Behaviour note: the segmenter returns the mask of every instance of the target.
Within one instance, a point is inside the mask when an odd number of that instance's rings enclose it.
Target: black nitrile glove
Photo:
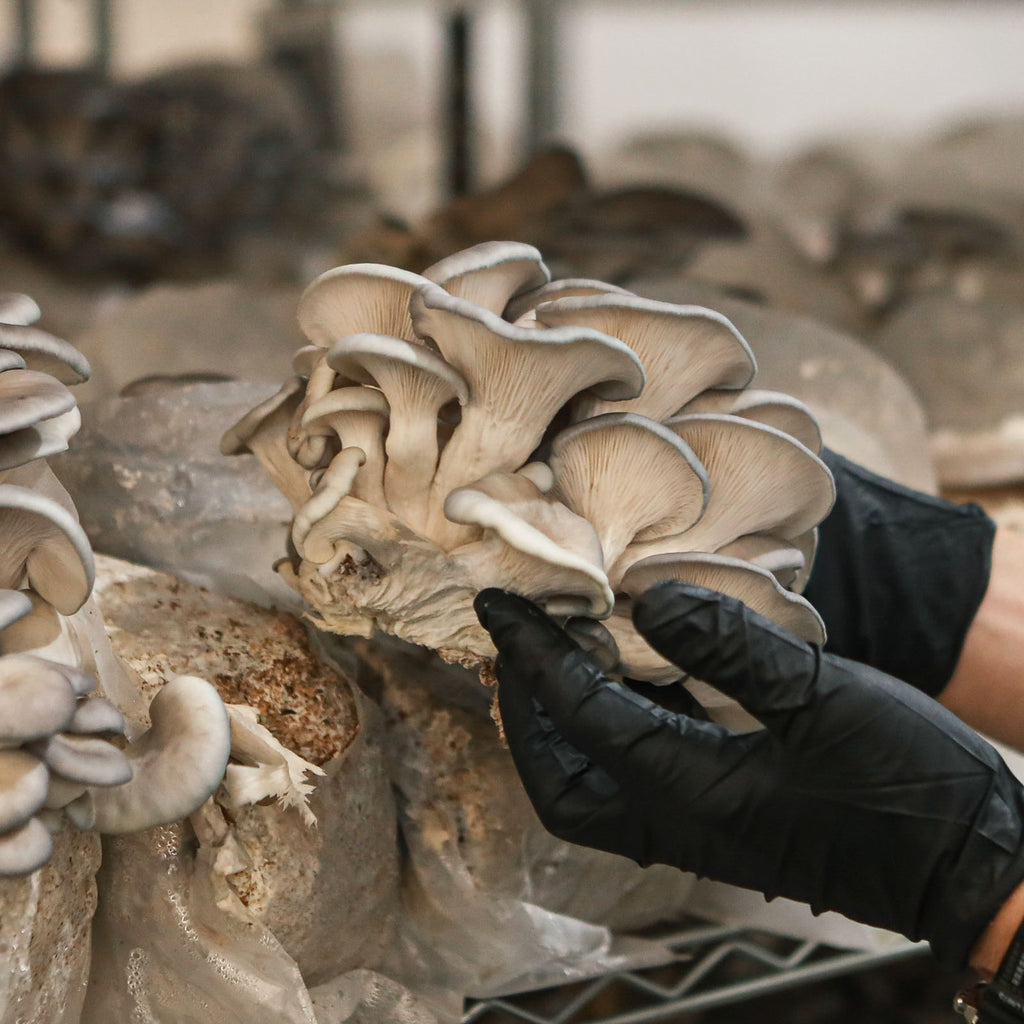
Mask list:
[[[819,542],[812,572],[804,593],[824,619],[827,631],[826,651],[869,664],[935,696],[941,692],[952,677],[968,630],[988,585],[995,525],[977,504],[958,505],[913,490],[879,476],[828,450],[821,455],[834,475],[837,495],[835,505],[819,528]]]
[[[731,696],[763,723],[765,729],[741,736],[697,716],[667,709],[599,672],[572,640],[530,601],[498,590],[486,590],[477,597],[476,610],[496,646],[500,709],[512,756],[540,819],[551,832],[568,841],[628,856],[643,865],[665,863],[725,882],[809,903],[814,911],[835,910],[860,921],[930,941],[938,957],[958,966],[1024,873],[1024,791],[993,748],[956,717],[912,687],[861,664],[834,657],[798,640],[732,598],[684,583],[661,583],[635,602],[634,624],[662,655]]]

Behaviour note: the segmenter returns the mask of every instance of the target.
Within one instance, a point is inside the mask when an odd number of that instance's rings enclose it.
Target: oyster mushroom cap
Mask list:
[[[749,388],[739,392],[724,390],[710,390],[699,395],[678,411],[678,415],[709,413],[727,414],[741,417],[765,424],[792,436],[816,455],[821,455],[823,444],[821,430],[813,413],[803,402],[785,393],[764,389]]]
[[[0,372],[4,372],[12,369],[25,369],[26,365],[25,360],[16,352],[6,349],[0,348]]]
[[[35,327],[0,322],[0,349],[13,350],[23,358],[28,369],[34,372],[41,372],[53,377],[62,384],[77,384],[88,380],[91,372],[88,360],[79,350],[67,342]]]
[[[365,461],[354,482],[352,492],[354,496],[386,508],[383,479],[385,468],[384,440],[388,424],[390,405],[382,392],[370,387],[342,387],[330,392],[307,407],[301,421],[301,429],[310,434],[322,433],[329,437],[336,436],[343,448],[353,446],[362,450],[365,455]]]
[[[75,734],[88,734],[101,733],[124,734],[127,723],[122,712],[111,702],[103,698],[95,696],[89,699],[79,701],[66,731]]]
[[[49,776],[45,765],[38,758],[22,749],[0,750],[0,833],[8,832],[23,825],[45,803]]]
[[[327,434],[312,434],[302,428],[302,421],[309,406],[330,393],[335,386],[337,374],[327,362],[325,349],[317,349],[319,357],[313,360],[302,397],[293,412],[286,435],[286,446],[289,453],[303,468],[312,469],[318,466],[327,449]]]
[[[41,459],[66,451],[70,440],[80,429],[82,421],[77,404],[64,413],[12,432],[0,435],[0,471],[7,470],[37,459]]]
[[[540,252],[532,245],[513,241],[488,241],[451,254],[424,270],[422,276],[439,285],[451,294],[476,304],[500,316],[510,301],[523,292],[545,284],[550,280],[550,272],[544,263]]]
[[[34,606],[29,596],[22,591],[11,589],[0,590],[0,631],[31,614]]]
[[[38,818],[33,817],[20,828],[0,837],[0,876],[15,876],[28,874],[45,865],[51,857],[53,850],[53,843],[49,832]]]
[[[651,556],[634,563],[623,575],[618,587],[634,599],[658,583],[667,580],[679,580],[724,593],[741,601],[750,608],[770,619],[789,632],[810,643],[820,644],[825,642],[825,627],[818,613],[806,599],[783,589],[769,570],[739,559],[706,552],[678,552]]]
[[[0,374],[0,436],[33,426],[42,421],[52,419],[70,411],[75,407],[75,399],[69,389],[50,375],[27,369],[23,370],[12,369]]]
[[[30,655],[12,654],[0,658],[0,746],[11,746],[44,738],[65,728],[70,724],[76,708],[76,692],[62,666]]]
[[[523,292],[510,300],[503,313],[505,319],[514,322],[529,313],[535,311],[540,304],[564,298],[609,294],[632,296],[633,292],[616,285],[588,278],[567,278],[553,280],[529,291]]]
[[[344,338],[332,346],[328,356],[328,363],[344,376],[379,387],[390,407],[389,427],[385,442],[384,491],[388,508],[407,521],[414,530],[424,531],[428,520],[429,489],[438,463],[438,419],[441,408],[455,399],[463,406],[469,399],[469,389],[461,374],[436,353],[420,345],[389,336],[363,333]]]
[[[553,440],[549,461],[556,480],[555,492],[573,512],[594,524],[601,542],[604,567],[612,566],[629,544],[636,539],[652,539],[685,532],[701,519],[708,501],[708,475],[691,448],[666,426],[634,413],[610,413],[577,423],[559,433]]]
[[[220,450],[225,456],[250,452],[257,457],[277,487],[288,499],[295,511],[309,499],[312,492],[306,471],[291,457],[286,444],[287,432],[294,413],[300,402],[305,382],[301,377],[294,377],[272,396],[256,406],[225,432],[221,439]]]
[[[19,586],[26,575],[32,588],[63,615],[71,615],[85,602],[94,582],[95,570],[92,552],[88,539],[78,522],[69,512],[55,502],[26,488],[9,484],[0,484],[0,526],[6,542],[0,552],[0,587]]]
[[[517,474],[495,473],[469,486],[451,491],[445,502],[445,514],[454,521],[491,532],[483,539],[458,547],[449,554],[452,560],[467,570],[477,587],[500,586],[542,603],[550,614],[602,617],[610,613],[615,600],[601,565],[601,548],[592,525],[540,491],[530,480]]]
[[[755,533],[740,537],[719,549],[716,553],[720,555],[751,563],[772,573],[783,587],[790,588],[798,573],[807,563],[807,556],[800,546],[763,533]]]
[[[50,770],[68,781],[90,786],[108,787],[124,784],[132,778],[132,768],[123,752],[105,740],[96,737],[66,733],[57,733],[33,744],[30,749],[47,764]]]
[[[0,324],[28,326],[40,318],[42,314],[39,306],[31,297],[22,293],[12,292],[0,292]]]
[[[381,264],[364,263],[341,266],[321,274],[305,290],[298,303],[298,320],[300,328],[310,341],[323,348],[329,348],[341,338],[360,333],[373,333],[408,339],[413,336],[408,310],[410,296],[428,280],[418,274]]]
[[[589,327],[620,339],[637,354],[645,370],[647,383],[641,395],[613,405],[589,394],[577,400],[573,419],[581,419],[611,411],[635,412],[662,421],[708,388],[744,389],[756,373],[756,361],[745,339],[723,314],[698,306],[680,306],[630,295],[605,294],[560,299],[540,305],[536,308],[537,321],[550,328],[574,324]]]
[[[133,771],[132,780],[118,787],[90,790],[94,811],[94,826],[100,833],[115,834],[138,831],[177,820],[193,812],[215,791],[223,777],[230,751],[230,728],[227,712],[215,688],[204,680],[191,676],[175,676],[157,693],[150,706],[151,728],[124,751]]]
[[[334,545],[328,542],[307,542],[310,532],[316,524],[329,515],[343,498],[349,495],[358,472],[365,461],[365,453],[359,447],[349,446],[341,450],[334,458],[319,480],[314,494],[296,513],[292,527],[292,540],[298,553],[305,559],[320,564],[330,561],[334,554]]]
[[[631,614],[632,603],[630,599],[620,596],[616,601],[614,614],[602,622],[615,642],[619,655],[619,661],[615,671],[624,677],[641,680],[658,685],[674,683],[686,674],[680,668],[663,657],[650,646],[633,625]]]
[[[545,330],[518,327],[431,284],[416,293],[409,306],[418,337],[434,341],[444,357],[467,381],[469,393],[461,421],[441,455],[431,490],[429,534],[448,550],[459,537],[446,528],[440,511],[447,494],[492,472],[511,472],[523,465],[539,443],[555,414],[572,396],[590,389],[606,398],[623,399],[640,393],[644,383],[643,369],[635,353],[617,339],[580,326]]]
[[[617,580],[632,563],[650,555],[678,551],[716,551],[739,537],[752,533],[769,533],[788,541],[813,528],[827,515],[835,499],[835,486],[828,468],[818,457],[789,435],[764,424],[729,415],[708,413],[673,417],[665,424],[688,444],[706,468],[710,484],[708,502],[703,519],[691,529],[675,537],[645,542],[639,538],[624,553],[612,574]]]

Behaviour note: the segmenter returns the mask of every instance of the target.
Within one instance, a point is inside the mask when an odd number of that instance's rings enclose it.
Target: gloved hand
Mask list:
[[[993,748],[948,711],[910,686],[861,664],[823,654],[727,596],[673,581],[651,589],[635,604],[635,626],[664,657],[731,696],[763,723],[764,729],[741,736],[696,715],[671,711],[601,673],[568,636],[530,601],[498,590],[484,590],[475,605],[498,650],[499,703],[509,746],[524,786],[546,828],[565,840],[628,856],[643,865],[662,863],[775,896],[781,895],[930,942],[938,956],[951,965],[961,965],[984,928],[1024,875],[1024,791]]]
[[[804,594],[821,614],[827,630],[826,651],[869,664],[936,696],[952,678],[968,631],[988,586],[995,524],[977,504],[958,505],[908,488],[877,475],[827,449],[821,455],[834,476],[837,495],[833,509],[820,526],[818,550]]]

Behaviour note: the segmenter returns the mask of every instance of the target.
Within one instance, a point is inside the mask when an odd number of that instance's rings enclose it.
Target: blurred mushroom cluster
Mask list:
[[[728,319],[710,309],[645,300],[619,287],[585,279],[552,280],[538,250],[522,242],[485,242],[447,257],[418,274],[378,264],[341,265],[310,284],[299,303],[299,324],[311,343],[294,354],[295,376],[224,434],[224,453],[254,452],[293,507],[292,555],[277,566],[330,631],[368,636],[380,630],[438,651],[448,660],[479,668],[494,652],[472,611],[472,596],[487,585],[507,588],[535,599],[560,618],[612,671],[661,683],[677,676],[632,630],[629,600],[659,578],[685,579],[731,593],[808,640],[823,640],[822,620],[798,593],[810,570],[818,525],[835,499],[831,475],[819,456],[822,437],[806,406],[785,394],[749,388],[757,366],[748,345]]]
[[[74,347],[33,325],[41,312],[28,296],[0,294],[0,876],[32,873],[49,860],[53,846],[51,834],[70,824],[84,830],[118,833],[141,830],[190,814],[220,784],[228,757],[229,731],[226,712],[214,688],[201,679],[181,675],[165,684],[149,707],[149,729],[133,728],[113,701],[97,693],[95,654],[76,615],[87,603],[96,577],[92,551],[68,495],[44,461],[46,457],[64,451],[81,422],[69,385],[87,378],[89,366]]]

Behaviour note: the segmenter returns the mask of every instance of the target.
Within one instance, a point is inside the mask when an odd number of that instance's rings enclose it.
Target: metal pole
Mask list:
[[[35,0],[17,0],[16,11],[16,31],[17,35],[16,60],[19,66],[26,67],[30,65],[35,47],[36,26],[35,19]]]
[[[535,151],[557,135],[561,122],[561,98],[559,67],[559,35],[558,0],[526,0],[527,34],[527,121],[525,129],[527,151]]]

